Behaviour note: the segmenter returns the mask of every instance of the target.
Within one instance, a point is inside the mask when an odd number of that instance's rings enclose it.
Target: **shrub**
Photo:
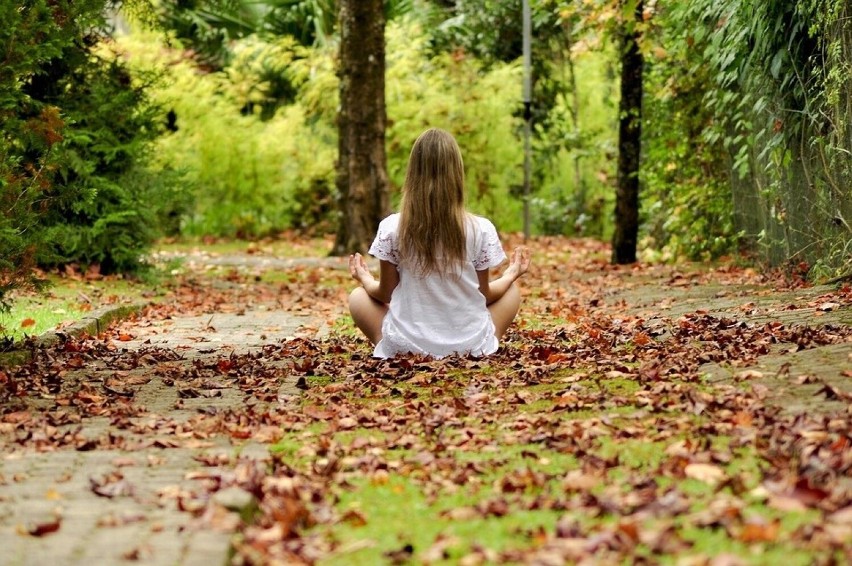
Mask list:
[[[54,197],[50,206],[41,217],[40,224],[48,243],[37,256],[39,264],[48,266],[73,262],[88,264],[98,263],[103,272],[131,271],[139,267],[141,255],[159,233],[156,210],[160,203],[166,200],[172,188],[167,177],[156,178],[144,166],[151,140],[159,133],[162,111],[148,101],[144,89],[147,84],[135,84],[121,59],[106,59],[89,51],[64,53],[62,68],[45,76],[43,81],[33,81],[27,89],[32,96],[60,106],[67,121],[63,142],[57,147],[58,174],[53,188]]]
[[[36,263],[48,266],[68,262],[99,263],[104,271],[133,269],[139,266],[139,257],[155,232],[150,203],[159,200],[159,182],[154,182],[140,164],[151,140],[158,132],[159,112],[144,95],[145,83],[134,83],[122,62],[97,53],[105,26],[106,0],[58,1],[37,0],[25,3],[0,4],[0,42],[6,50],[0,73],[0,265],[0,305],[13,287],[33,283],[32,268]]]

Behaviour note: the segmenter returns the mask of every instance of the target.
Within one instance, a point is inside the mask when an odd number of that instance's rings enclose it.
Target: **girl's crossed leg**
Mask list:
[[[384,318],[388,311],[388,305],[374,299],[370,296],[363,287],[357,287],[349,294],[349,307],[352,318],[357,327],[363,332],[373,345],[377,344],[381,337],[382,325]]]
[[[349,309],[354,322],[374,346],[381,339],[382,323],[388,311],[388,306],[370,297],[363,287],[358,287],[349,294]],[[499,340],[503,336],[519,311],[521,297],[517,286],[513,283],[502,297],[487,307],[495,327],[495,335]]]

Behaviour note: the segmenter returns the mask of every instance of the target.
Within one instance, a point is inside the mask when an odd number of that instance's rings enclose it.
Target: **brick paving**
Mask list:
[[[178,508],[181,493],[198,493],[206,470],[202,461],[217,458],[226,460],[233,467],[248,460],[268,459],[267,445],[249,442],[234,446],[226,439],[156,438],[161,444],[135,450],[76,450],[72,447],[45,452],[19,446],[0,429],[0,444],[4,453],[0,459],[0,566],[37,566],[145,564],[157,565],[208,566],[227,563],[230,545],[229,514],[241,511],[226,500],[221,503],[222,517],[213,522],[224,528],[211,530],[209,517],[202,529],[197,518]],[[240,353],[293,336],[311,320],[280,311],[259,309],[238,314],[175,317],[135,326],[131,323],[123,323],[134,338],[119,345],[129,350],[153,347],[179,352],[180,363],[189,364],[200,358]],[[238,406],[245,401],[243,393],[235,389],[220,389],[216,398],[179,399],[174,387],[166,387],[156,376],[135,391],[134,403],[145,406],[148,411],[137,420],[158,419],[184,422],[201,409],[209,410]],[[85,418],[81,425],[64,425],[87,438],[96,439],[112,433],[107,417]],[[102,381],[95,368],[68,375],[65,379]],[[152,436],[123,432],[130,445],[151,442]],[[103,481],[111,496],[98,495],[92,487]],[[37,529],[48,530],[58,526],[55,532],[31,536]]]
[[[220,529],[211,528],[208,520],[202,529],[197,517],[179,509],[180,494],[197,492],[206,468],[202,461],[220,458],[234,469],[242,463],[268,459],[267,445],[250,441],[236,446],[224,438],[203,439],[155,437],[161,444],[132,450],[76,450],[69,448],[46,452],[21,447],[0,427],[0,566],[37,566],[146,564],[159,565],[210,566],[227,563],[230,544],[229,513],[238,513],[244,499],[239,493],[222,492]],[[123,323],[131,339],[119,345],[130,350],[153,347],[179,353],[179,363],[190,364],[200,358],[240,353],[305,332],[316,333],[316,320],[263,306],[244,312],[194,316],[175,316],[142,324]],[[787,303],[818,300],[822,288],[756,299],[748,289],[687,287],[676,289],[639,284],[634,288],[618,289],[603,295],[606,301],[624,301],[626,310],[634,314],[648,313],[649,325],[656,318],[703,309],[715,316],[730,316],[760,324],[763,320],[849,324],[849,308],[824,312],[810,306],[806,311],[784,310]],[[755,370],[764,373],[768,395],[787,405],[798,402],[818,407],[829,402],[800,382],[800,376],[818,371],[842,390],[852,392],[851,381],[842,372],[852,366],[852,344],[847,343],[808,350],[783,357],[764,356]],[[224,387],[217,397],[179,399],[174,387],[166,387],[157,376],[135,390],[134,401],[148,410],[140,419],[164,419],[183,423],[200,410],[234,407],[246,402],[243,392]],[[84,418],[78,434],[94,439],[111,434],[112,426],[107,418]],[[705,372],[713,379],[732,379],[737,369],[708,364]],[[91,316],[81,323],[100,329],[114,313],[110,311]],[[96,370],[80,370],[67,379],[102,381]],[[109,497],[94,493],[93,484],[111,477]],[[285,378],[280,388],[285,396],[299,393]],[[240,265],[239,258],[218,258],[220,265]],[[27,534],[35,529],[51,530],[52,525],[59,528],[40,537]],[[153,437],[139,433],[137,447]],[[250,259],[268,268],[269,259]],[[341,261],[317,260],[338,268]],[[674,306],[667,306],[670,299],[677,296]],[[291,265],[288,261],[271,267]]]

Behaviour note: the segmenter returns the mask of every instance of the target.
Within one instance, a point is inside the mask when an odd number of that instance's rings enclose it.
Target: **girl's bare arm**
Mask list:
[[[503,297],[503,296],[515,281],[528,270],[530,263],[530,257],[529,250],[525,247],[518,247],[513,251],[509,265],[501,276],[493,281],[489,279],[489,270],[478,271],[479,285],[480,291],[486,299],[486,304],[489,305]]]

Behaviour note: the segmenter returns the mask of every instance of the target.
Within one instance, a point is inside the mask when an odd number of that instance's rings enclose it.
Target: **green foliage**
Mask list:
[[[65,125],[58,108],[33,99],[21,89],[42,67],[62,53],[63,47],[74,40],[74,31],[57,20],[45,2],[37,2],[23,8],[12,3],[0,4],[0,44],[6,46],[3,63],[0,68],[0,307],[7,308],[6,294],[16,287],[33,283],[32,270],[35,252],[43,240],[36,227],[39,211],[45,201],[45,193],[49,188],[57,166],[54,148],[62,139],[61,131]],[[80,8],[79,17],[83,18],[92,9],[90,5]],[[57,12],[66,22],[68,17],[59,8]]]
[[[703,92],[700,128],[685,131],[718,156],[702,171],[714,200],[722,203],[730,190],[733,214],[721,218],[728,234],[743,233],[744,243],[761,252],[770,263],[816,263],[826,273],[849,265],[850,213],[850,141],[843,133],[850,119],[848,106],[837,104],[840,93],[849,91],[852,80],[848,65],[850,20],[842,16],[846,3],[793,1],[767,3],[748,0],[694,0],[688,4],[669,7],[671,16],[665,19],[666,36],[681,53],[686,42],[690,70],[697,70]],[[729,180],[719,173],[720,160],[728,160]],[[728,218],[733,218],[733,231],[728,231]]]
[[[243,104],[241,110],[242,114],[257,114],[263,120],[267,120],[274,116],[277,109],[293,102],[298,91],[298,83],[304,80],[296,76],[297,66],[292,63],[297,59],[305,56],[306,51],[296,45],[294,40],[288,36],[269,42],[259,40],[257,36],[250,36],[235,44],[232,50],[231,63],[225,70],[230,88],[234,91],[232,95]]]
[[[614,96],[613,54],[601,46],[603,33],[596,22],[607,20],[601,15],[604,5],[549,0],[532,3],[532,53],[533,195],[531,208],[538,231],[550,234],[578,234],[602,237],[609,232],[611,223],[605,211],[612,202],[613,159],[617,100]],[[519,60],[522,54],[521,3],[505,0],[481,0],[476,2],[453,3],[447,8],[434,10],[430,17],[435,27],[431,41],[433,50],[478,59],[487,70],[492,65]],[[520,122],[523,113],[519,83],[514,99],[510,103],[515,116]],[[515,186],[514,195],[520,196],[522,186]]]
[[[157,13],[158,24],[163,28],[169,30],[180,40],[194,51],[194,56],[202,64],[213,69],[220,69],[228,63],[230,54],[227,46],[229,42],[251,34],[260,25],[265,11],[263,3],[235,0],[160,0]]]
[[[283,70],[297,82],[317,64],[317,57],[312,58],[289,39],[264,46],[254,35],[237,45],[234,65],[219,73],[199,73],[192,60],[184,59],[180,51],[163,49],[156,36],[140,34],[121,39],[121,45],[134,54],[133,64],[140,71],[168,64],[168,77],[151,95],[174,112],[176,130],[160,138],[152,155],[152,167],[186,172],[182,198],[193,203],[191,210],[180,212],[180,230],[187,235],[213,234],[251,238],[265,236],[299,223],[303,206],[315,206],[321,199],[313,195],[304,202],[296,202],[296,195],[311,188],[329,193],[333,185],[334,133],[332,124],[316,120],[308,124],[303,106],[295,104],[280,108],[267,120],[262,120],[264,94],[269,86],[259,78],[272,66]]]
[[[706,101],[708,88],[714,80],[704,60],[705,52],[696,43],[696,34],[705,31],[703,27],[689,28],[696,25],[689,5],[672,4],[656,15],[645,39],[646,63],[643,137],[644,136],[642,178],[644,186],[643,201],[643,246],[656,251],[659,257],[668,258],[712,259],[738,250],[739,234],[734,226],[732,193],[729,178],[729,164],[722,138],[708,134],[716,125],[714,110]]]
[[[449,6],[442,9],[436,7],[431,14],[432,24],[436,27],[432,40],[433,48],[439,52],[459,50],[490,65],[496,62],[510,63],[522,56],[521,3],[503,0],[481,0],[472,2],[452,2]],[[538,13],[545,13],[545,9],[540,9]],[[543,25],[539,31],[546,31]],[[535,7],[540,8],[543,2]]]
[[[332,0],[161,0],[159,7],[159,22],[162,27],[173,32],[177,39],[195,51],[196,59],[213,69],[220,70],[228,65],[232,54],[229,43],[253,35],[258,35],[271,41],[283,37],[291,38],[303,46],[327,47],[332,41],[336,32],[339,1]],[[388,21],[401,17],[414,10],[413,0],[385,0],[385,16]]]
[[[5,3],[0,9],[0,43],[6,46],[0,74],[0,270],[0,306],[11,288],[33,284],[32,269],[37,262],[45,266],[67,261],[100,262],[104,270],[135,268],[145,244],[146,218],[136,218],[148,196],[125,185],[125,177],[136,169],[147,140],[156,134],[155,113],[119,62],[106,61],[93,52],[106,26],[105,13],[114,3],[103,0],[89,0],[82,2],[29,2],[24,5]],[[144,2],[131,3],[142,12]]]
[[[0,71],[0,272],[0,306],[12,288],[34,285],[33,266],[49,267],[69,263],[97,264],[103,273],[139,269],[142,253],[157,234],[162,204],[171,198],[175,175],[154,174],[143,165],[152,139],[160,133],[161,113],[144,94],[153,77],[141,74],[134,82],[123,61],[103,48],[109,24],[105,17],[116,9],[116,3],[106,0],[89,0],[81,2],[42,1],[0,6],[0,43],[6,46],[5,62]],[[144,0],[124,3],[143,19],[150,11],[150,5]]]
[[[813,265],[813,278],[827,277],[852,273],[852,161],[849,157],[852,152],[852,109],[848,103],[852,96],[852,7],[842,0],[821,1],[801,0],[797,6],[803,20],[810,24],[808,32],[818,46],[808,62],[813,78],[809,92],[814,101],[818,119],[812,122],[811,129],[815,134],[808,142],[808,152],[812,155],[820,174],[814,175],[818,188],[814,205],[821,217],[822,238],[817,240],[819,244]]]
[[[295,38],[303,45],[325,45],[331,37],[337,24],[337,13],[338,9],[336,0],[275,0],[267,3],[271,8],[269,15],[266,22],[265,29],[274,34],[280,36],[284,35]]]
[[[141,255],[157,235],[156,206],[170,197],[170,186],[164,178],[156,178],[139,163],[146,157],[150,141],[158,134],[161,111],[147,101],[144,91],[146,84],[132,85],[130,75],[121,60],[104,58],[100,55],[86,51],[64,54],[62,61],[68,68],[50,75],[50,85],[33,82],[28,90],[43,100],[62,108],[68,124],[62,143],[56,147],[57,166],[52,206],[42,215],[40,226],[48,243],[36,257],[41,265],[55,265],[69,262],[98,263],[104,272],[129,271],[138,267]]]
[[[608,52],[590,48],[587,43],[577,43],[565,60],[571,78],[565,82],[564,90],[557,95],[549,112],[551,116],[549,129],[538,126],[534,147],[536,197],[532,206],[538,230],[546,234],[563,234],[608,238],[611,231],[611,213],[614,196],[614,160],[617,154],[615,123],[617,116],[617,94],[611,66],[612,55]]]
[[[291,227],[332,231],[335,225],[334,160],[337,152],[336,121],[338,84],[332,48],[303,48],[289,38],[267,42],[254,35],[233,45],[234,63],[219,73],[199,73],[192,60],[184,59],[181,52],[164,50],[152,36],[138,35],[120,40],[140,69],[167,65],[169,77],[153,96],[177,114],[177,131],[161,138],[153,157],[157,167],[185,170],[193,209],[182,219],[182,230],[189,235],[215,234],[248,237],[266,236]],[[387,104],[389,120],[387,134],[389,174],[395,187],[401,185],[411,145],[421,131],[432,126],[446,127],[457,135],[466,159],[470,209],[493,217],[504,230],[517,230],[520,226],[520,202],[509,195],[511,187],[520,183],[520,142],[514,134],[517,123],[510,110],[519,90],[519,68],[515,65],[498,65],[485,72],[474,59],[430,54],[427,35],[415,21],[402,19],[388,26]],[[266,86],[259,69],[278,69],[297,90],[292,103],[279,106],[267,120],[257,104],[251,114],[245,112],[247,102],[263,99]]]

